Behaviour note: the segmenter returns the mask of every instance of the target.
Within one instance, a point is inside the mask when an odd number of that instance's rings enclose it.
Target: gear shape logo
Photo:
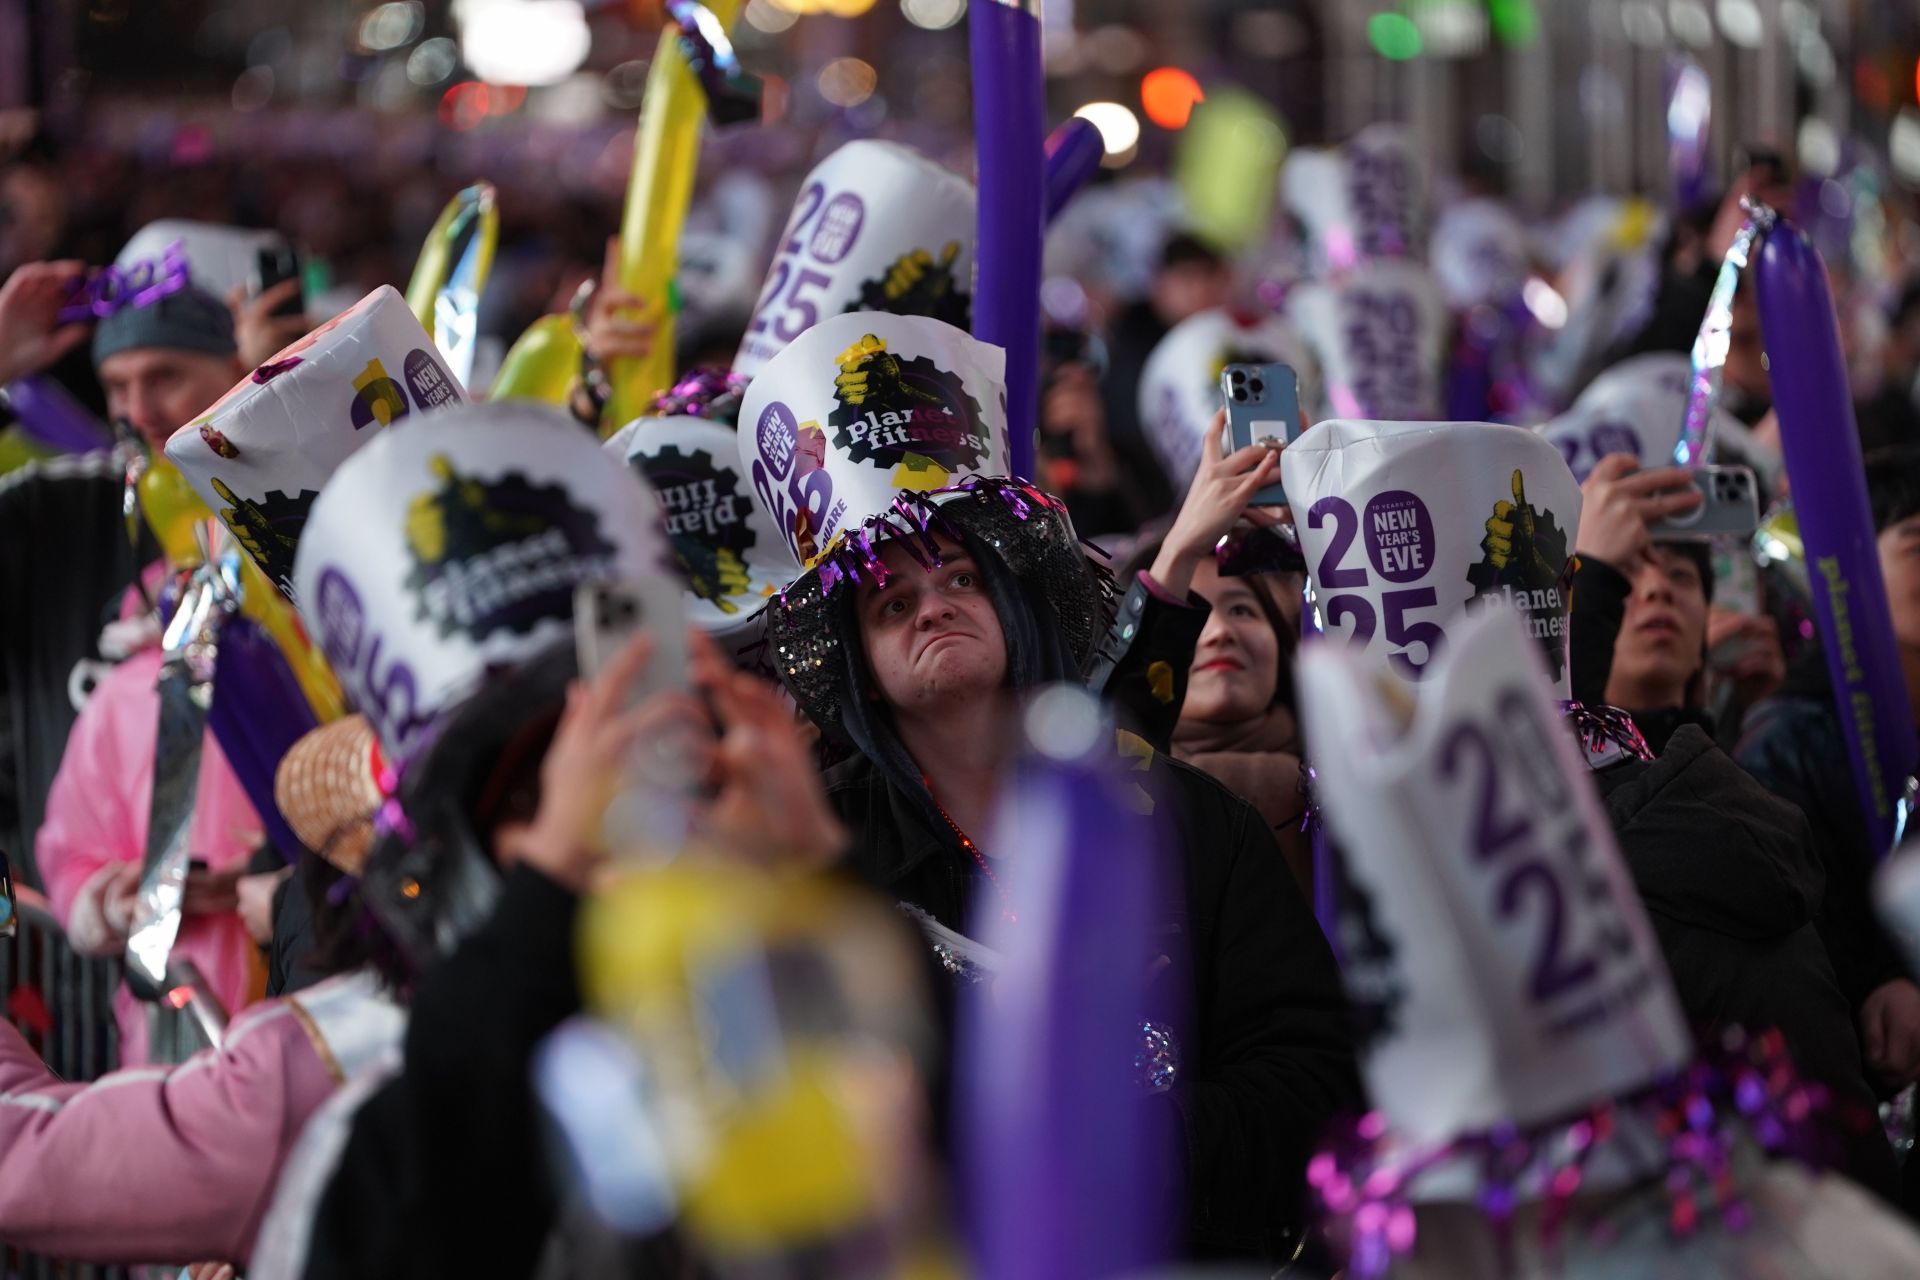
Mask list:
[[[418,619],[432,623],[443,638],[461,632],[480,642],[499,630],[522,635],[543,619],[569,617],[575,588],[582,583],[615,577],[617,548],[600,533],[597,513],[573,503],[562,484],[538,485],[516,472],[491,481],[461,474],[446,454],[436,454],[428,464],[439,486],[413,498],[405,517],[405,541],[414,565],[404,584],[417,594]]]
[[[930,317],[964,329],[970,326],[970,297],[956,279],[955,264],[961,248],[960,241],[950,241],[936,255],[924,247],[908,251],[887,265],[883,274],[860,284],[857,297],[847,311],[874,311]]]
[[[1532,504],[1527,497],[1523,471],[1515,468],[1511,476],[1512,500],[1496,500],[1481,543],[1483,558],[1466,575],[1474,593],[1468,607],[1489,599],[1504,599],[1525,618],[1529,632],[1542,647],[1554,679],[1559,680],[1565,668],[1566,598],[1563,581],[1569,562],[1568,538],[1551,513]]]
[[[659,497],[666,514],[667,529],[675,557],[692,593],[730,615],[741,611],[743,601],[757,605],[745,556],[757,543],[757,535],[746,519],[749,499],[738,491],[739,475],[735,470],[717,465],[708,451],[700,448],[684,454],[678,446],[668,444],[638,462],[643,473]]]
[[[242,499],[217,476],[210,483],[225,505],[218,512],[219,517],[269,579],[290,594],[298,539],[319,491],[303,489],[291,497],[278,490],[271,490],[260,500]]]
[[[928,356],[898,357],[876,335],[868,334],[838,357],[839,374],[835,379],[837,406],[828,416],[834,447],[855,461],[890,471],[911,458],[935,464],[951,473],[975,469],[986,455],[990,433],[979,404],[971,398],[958,375],[939,368]]]

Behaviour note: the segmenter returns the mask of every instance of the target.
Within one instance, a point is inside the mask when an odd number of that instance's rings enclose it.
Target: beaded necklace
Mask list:
[[[930,778],[923,773],[921,780],[941,817],[947,824],[963,848],[973,859],[985,876],[1000,900],[1003,918],[1010,922],[1017,922],[1018,916],[1007,893],[977,845],[958,825],[940,802],[934,793]]]

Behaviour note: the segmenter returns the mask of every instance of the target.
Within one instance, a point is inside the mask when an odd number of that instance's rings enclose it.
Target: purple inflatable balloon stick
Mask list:
[[[1044,163],[1045,107],[1039,0],[969,0],[969,23],[977,165],[976,283],[973,301],[973,336],[1005,350],[1009,466],[1015,476],[1034,475],[1038,397],[1038,360],[1041,341],[1039,294],[1044,226]]]
[[[252,619],[235,614],[222,624],[215,668],[213,701],[207,719],[222,752],[265,827],[267,836],[282,855],[292,862],[302,846],[276,805],[274,787],[278,765],[295,742],[319,723],[286,661],[273,641]]]
[[[1861,804],[1878,854],[1890,852],[1897,803],[1920,754],[1879,563],[1859,440],[1832,297],[1823,264],[1806,237],[1783,220],[1768,235],[1758,254],[1757,299],[1784,455],[1805,552],[1815,612]]]
[[[1097,172],[1104,153],[1104,145],[1097,128],[1085,118],[1074,117],[1054,129],[1045,139],[1045,221],[1049,224]]]
[[[6,402],[28,436],[48,447],[67,453],[85,453],[109,447],[112,443],[111,432],[71,396],[61,384],[44,374],[31,374],[9,383],[4,389]]]
[[[1171,846],[1157,816],[1141,812],[1150,773],[1126,770],[1100,708],[1084,690],[1061,687],[1041,693],[1027,715],[1027,754],[1013,773],[992,830],[997,885],[988,885],[972,912],[978,937],[1000,957],[995,978],[963,989],[958,1023],[956,1099],[968,1245],[978,1274],[1002,1280],[1083,1280],[1139,1272],[1168,1257],[1169,1230],[1179,1219],[1161,1187],[1180,1160],[1145,1099],[1174,1086],[1182,1070],[1188,960],[1165,952],[1169,936],[1162,927],[1181,882],[1166,859]]]

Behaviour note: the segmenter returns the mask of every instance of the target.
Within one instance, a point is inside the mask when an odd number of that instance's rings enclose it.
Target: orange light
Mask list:
[[[1141,99],[1144,113],[1153,124],[1168,129],[1181,129],[1188,123],[1194,105],[1205,100],[1205,94],[1197,80],[1189,73],[1178,68],[1163,66],[1148,72],[1141,81]]]
[[[185,1009],[192,1001],[192,990],[186,986],[179,986],[168,991],[166,998],[167,1003],[174,1009]]]

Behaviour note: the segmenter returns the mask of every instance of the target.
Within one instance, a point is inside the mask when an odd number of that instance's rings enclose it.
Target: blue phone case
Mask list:
[[[1227,364],[1221,372],[1221,386],[1227,412],[1227,449],[1229,453],[1249,446],[1258,439],[1271,436],[1290,444],[1300,432],[1297,376],[1290,366],[1279,363],[1263,364]],[[1284,505],[1287,501],[1281,481],[1276,481],[1254,494],[1250,505]]]

